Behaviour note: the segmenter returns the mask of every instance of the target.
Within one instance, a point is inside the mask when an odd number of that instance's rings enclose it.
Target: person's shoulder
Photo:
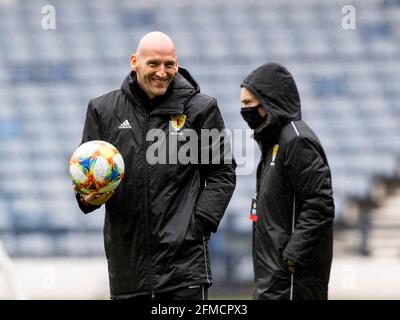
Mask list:
[[[321,144],[317,136],[313,130],[307,125],[307,123],[302,120],[293,120],[288,123],[283,127],[281,131],[280,140],[284,143],[292,143],[296,141],[302,140],[306,140],[311,142],[314,144],[319,145]]]
[[[200,92],[197,92],[192,98],[190,102],[192,104],[201,108],[206,108],[209,106],[213,105],[217,105],[217,100],[213,97],[212,97]]]
[[[194,128],[201,128],[202,124],[207,117],[212,117],[219,112],[216,99],[207,95],[200,93],[196,93],[184,107],[184,113],[188,116],[188,120]]]
[[[186,106],[185,111],[193,115],[200,114],[204,115],[211,112],[211,113],[215,112],[218,108],[217,100],[215,98],[202,93],[196,93],[191,99],[189,103]]]
[[[122,90],[120,89],[116,89],[114,90],[106,93],[96,97],[94,97],[90,99],[90,104],[95,108],[103,108],[107,106],[113,105],[113,102],[115,102],[117,98],[121,96],[122,94]]]

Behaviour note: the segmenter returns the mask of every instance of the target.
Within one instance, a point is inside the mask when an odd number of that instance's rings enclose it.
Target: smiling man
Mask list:
[[[149,161],[147,151],[150,145],[146,135],[153,130],[160,130],[168,136],[184,129],[190,129],[199,134],[203,129],[223,131],[224,123],[215,99],[200,93],[199,87],[187,70],[179,67],[174,43],[168,36],[160,32],[152,32],[141,38],[136,52],[130,56],[131,72],[124,81],[121,88],[91,100],[88,107],[84,129],[82,143],[92,140],[105,140],[118,148],[125,161],[125,179],[114,193],[104,194],[76,195],[79,206],[84,213],[90,213],[105,203],[106,211],[104,230],[105,248],[108,264],[111,298],[116,299],[134,298],[139,299],[207,299],[207,289],[212,282],[208,249],[208,242],[211,233],[216,231],[234,190],[236,181],[234,164],[225,164],[221,155],[220,163],[207,164],[155,163]]]

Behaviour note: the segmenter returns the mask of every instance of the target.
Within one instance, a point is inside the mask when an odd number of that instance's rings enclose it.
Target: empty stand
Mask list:
[[[129,71],[129,55],[134,51],[141,36],[152,30],[160,30],[169,34],[176,43],[181,66],[189,69],[204,93],[216,97],[228,128],[247,128],[240,116],[240,82],[250,70],[267,61],[277,61],[287,66],[297,82],[301,98],[304,118],[319,136],[326,151],[332,171],[337,221],[345,219],[346,205],[350,198],[369,198],[374,177],[390,177],[397,174],[400,139],[399,121],[400,111],[400,25],[400,6],[393,1],[354,1],[358,17],[356,30],[344,30],[341,26],[341,1],[283,1],[234,1],[234,5],[221,1],[198,2],[190,1],[51,1],[56,9],[57,29],[45,31],[41,27],[41,1],[0,2],[0,236],[11,255],[103,255],[102,240],[103,210],[84,217],[75,203],[67,167],[69,157],[80,141],[87,104],[90,98],[118,88]],[[236,190],[221,226],[221,236],[212,238],[211,245],[229,255],[229,248],[219,247],[217,242],[235,232],[242,234],[250,241],[251,224],[248,215],[250,200],[255,188],[255,171],[260,151],[256,150],[246,158],[254,169],[250,175],[239,176]],[[231,259],[239,259],[235,273],[249,275],[248,266],[237,254]]]

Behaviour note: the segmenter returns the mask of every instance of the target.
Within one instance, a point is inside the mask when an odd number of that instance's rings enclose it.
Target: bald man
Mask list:
[[[199,160],[182,163],[177,153],[186,142],[186,132],[192,132],[198,138],[203,129],[223,131],[224,123],[215,99],[200,93],[199,87],[187,70],[179,67],[174,43],[168,36],[160,32],[151,32],[142,38],[135,53],[130,56],[131,71],[119,89],[89,101],[81,144],[93,140],[104,140],[116,146],[122,154],[125,164],[125,177],[114,193],[82,195],[76,190],[76,198],[83,213],[90,213],[105,204],[106,212],[104,228],[104,242],[108,265],[111,299],[207,299],[207,289],[212,282],[208,249],[208,241],[212,232],[216,232],[234,190],[236,181],[234,162],[226,163],[221,151],[219,161],[209,164]],[[211,145],[202,145],[199,137],[195,144],[212,153]],[[167,161],[155,161],[160,154],[168,155]],[[152,156],[155,145],[160,147]],[[151,138],[155,134],[159,139]]]

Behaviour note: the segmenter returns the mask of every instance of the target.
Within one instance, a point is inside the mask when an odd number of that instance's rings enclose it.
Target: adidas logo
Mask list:
[[[120,124],[119,129],[125,129],[132,128],[128,120],[125,120],[124,122]]]

